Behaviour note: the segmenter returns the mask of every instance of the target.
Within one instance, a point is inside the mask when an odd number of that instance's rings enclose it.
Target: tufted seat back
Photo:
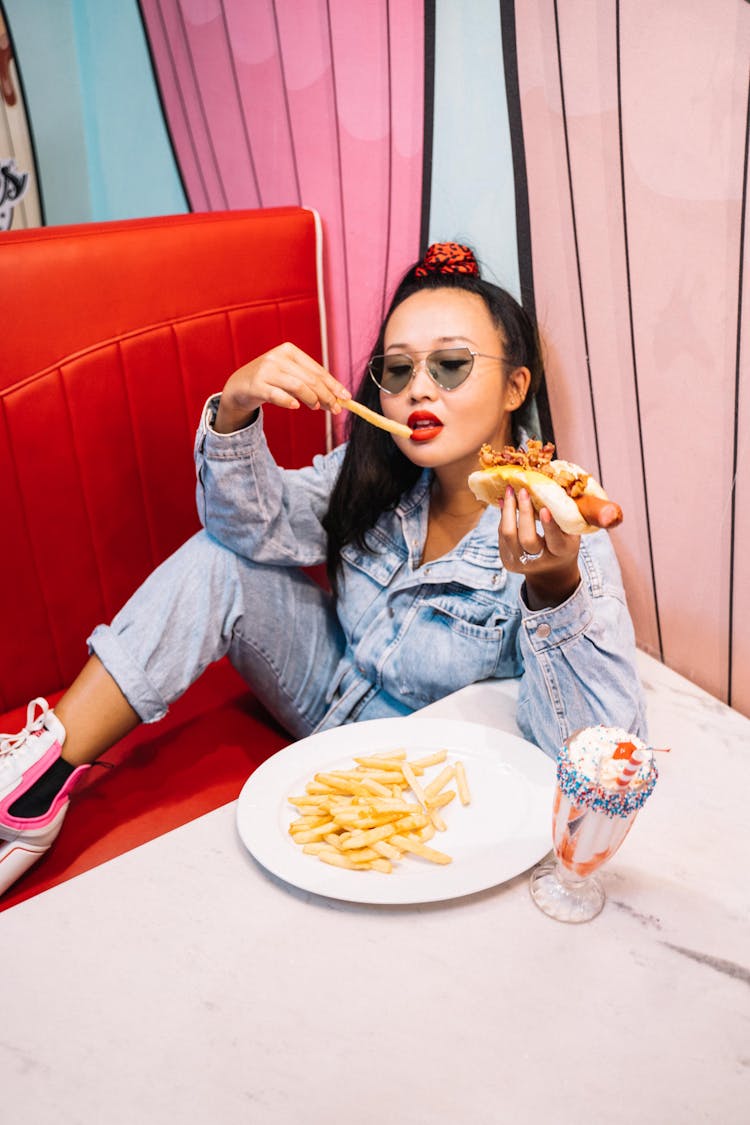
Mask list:
[[[217,213],[32,230],[0,235],[0,267],[3,279],[0,389],[0,712],[17,706],[33,695],[52,693],[70,683],[85,659],[85,638],[96,623],[108,620],[146,575],[197,528],[192,442],[201,406],[237,366],[287,338],[320,360],[324,351],[318,219],[302,207],[260,211]],[[317,412],[268,411],[269,443],[281,464],[297,468],[326,447],[325,422]]]

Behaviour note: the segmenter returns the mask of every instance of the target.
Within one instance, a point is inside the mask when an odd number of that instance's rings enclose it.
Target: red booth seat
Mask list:
[[[0,262],[4,279],[3,330],[0,336],[0,478],[3,545],[0,554],[0,732],[14,732],[24,725],[26,701],[39,694],[55,701],[86,661],[85,638],[97,623],[108,620],[151,570],[197,529],[192,443],[202,404],[240,364],[287,338],[320,360],[325,349],[319,222],[315,213],[299,207],[183,216],[12,232],[0,235]],[[0,900],[4,908],[233,799],[256,764],[289,741],[224,660],[210,669],[160,724],[139,729],[105,756],[116,769],[91,769],[77,791],[62,834],[52,851]],[[323,414],[270,410],[266,427],[276,459],[288,468],[304,465],[327,445]]]

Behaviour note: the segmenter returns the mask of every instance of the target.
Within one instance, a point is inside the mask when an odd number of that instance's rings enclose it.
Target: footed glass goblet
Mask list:
[[[622,844],[643,804],[653,790],[658,774],[652,755],[643,743],[617,728],[597,727],[577,732],[562,749],[558,761],[558,778],[553,804],[552,832],[555,858],[544,862],[531,873],[530,894],[541,911],[560,921],[576,923],[589,921],[601,912],[606,896],[601,882],[595,874]],[[582,753],[577,744],[579,738],[586,742]],[[617,750],[625,745],[630,749],[626,753]]]

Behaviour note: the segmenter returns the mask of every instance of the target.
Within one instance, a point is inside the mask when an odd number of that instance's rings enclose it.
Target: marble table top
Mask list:
[[[750,789],[750,722],[642,653],[652,744],[673,747],[659,759],[660,782],[625,843],[602,873],[608,897],[602,915],[582,926],[550,921],[531,902],[527,872],[504,885],[450,902],[416,906],[367,906],[329,900],[290,887],[263,871],[237,837],[233,803],[3,913],[0,919],[1,1012],[0,1095],[9,1119],[39,1125],[202,1124],[313,1125],[393,1125],[610,1123],[747,1125],[750,1118],[750,833],[746,802]],[[515,683],[487,683],[466,689],[423,712],[515,730]]]

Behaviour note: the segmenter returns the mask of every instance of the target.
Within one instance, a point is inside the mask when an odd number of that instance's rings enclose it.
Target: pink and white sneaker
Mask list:
[[[26,725],[17,735],[0,734],[0,896],[46,852],[59,834],[68,806],[70,793],[88,765],[74,767],[60,757],[66,734],[63,726],[44,698],[37,698],[28,703]]]

